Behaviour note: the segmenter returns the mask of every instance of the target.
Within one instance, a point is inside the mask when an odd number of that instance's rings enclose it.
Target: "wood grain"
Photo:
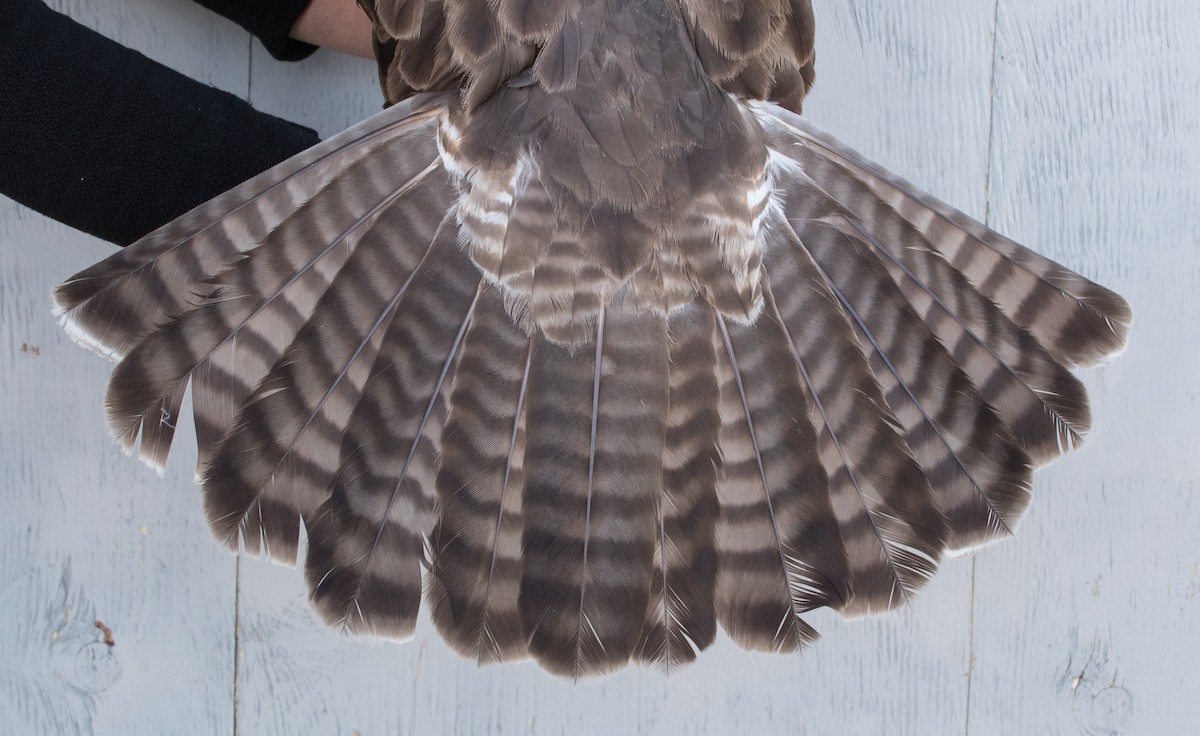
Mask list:
[[[111,366],[83,355],[50,318],[49,286],[68,269],[102,257],[111,248],[4,202],[0,204],[0,270],[3,274],[0,336],[0,494],[6,510],[0,518],[0,598],[7,618],[0,632],[0,720],[11,734],[94,733],[162,734],[185,722],[199,733],[228,733],[232,727],[235,587],[234,558],[215,549],[204,522],[199,490],[191,483],[195,451],[189,446],[161,480],[145,467],[123,456],[105,430],[101,398]],[[112,629],[115,646],[106,646],[96,619]]]
[[[1127,353],[1113,364],[1085,373],[1095,412],[1095,429],[1081,450],[1037,475],[1034,503],[1016,542],[987,550],[978,557],[974,637],[976,663],[970,708],[970,734],[1006,733],[1035,726],[1037,732],[1099,734],[1186,733],[1195,729],[1195,693],[1200,683],[1194,661],[1200,646],[1195,623],[1200,618],[1200,506],[1195,492],[1200,469],[1197,447],[1196,339],[1200,297],[1195,285],[1200,268],[1200,81],[1200,52],[1187,38],[1200,21],[1200,10],[1194,4],[1161,0],[1127,3],[1115,0],[1003,0],[999,9],[990,224],[1124,293],[1134,308],[1137,321]]]
[[[1083,448],[1037,476],[1035,503],[1017,539],[947,564],[911,608],[883,619],[851,622],[815,615],[824,639],[802,656],[776,657],[745,653],[721,639],[697,664],[669,677],[638,669],[572,686],[525,664],[479,669],[453,655],[423,618],[414,641],[401,645],[346,639],[315,621],[297,571],[227,555],[207,532],[183,436],[164,480],[117,452],[104,430],[101,402],[109,366],[71,344],[49,317],[49,287],[109,252],[110,247],[0,200],[0,499],[0,599],[11,618],[1,632],[0,715],[10,733],[182,734],[393,733],[810,733],[969,734],[1044,733],[1127,734],[1187,732],[1199,679],[1193,660],[1200,649],[1200,465],[1195,372],[1200,254],[1200,52],[1190,40],[1200,12],[1184,0],[963,0],[818,0],[818,83],[806,110],[819,124],[953,204],[1127,295],[1139,317],[1127,356],[1087,375],[1098,427]],[[145,0],[55,2],[74,17],[181,70],[328,135],[379,108],[371,64],[322,52],[300,64],[276,63],[238,28],[188,3]],[[112,628],[115,646],[107,647],[94,619]]]

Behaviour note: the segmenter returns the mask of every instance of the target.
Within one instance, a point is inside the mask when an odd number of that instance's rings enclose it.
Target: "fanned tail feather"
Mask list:
[[[820,275],[853,324],[860,345],[867,350],[871,369],[903,432],[905,441],[931,485],[939,509],[949,517],[952,536],[948,549],[957,552],[1009,534],[1030,500],[1031,462],[1006,426],[910,304],[865,246],[824,222],[799,219],[789,224],[795,235],[788,238],[792,249],[802,249],[819,263]],[[787,248],[768,254],[769,271],[780,258],[789,258]],[[809,197],[824,196],[810,190]]]
[[[1082,383],[1052,357],[1032,335],[1013,322],[989,299],[977,291],[964,276],[939,257],[920,258],[912,253],[930,253],[934,247],[926,237],[877,200],[848,196],[840,200],[824,188],[841,191],[849,187],[841,178],[815,183],[801,166],[782,156],[777,160],[795,183],[784,195],[788,218],[793,224],[812,223],[811,230],[823,224],[837,229],[848,239],[862,241],[883,264],[907,300],[972,379],[1035,461],[1044,463],[1081,442],[1091,424],[1090,410]],[[837,254],[844,245],[823,252]],[[783,151],[799,148],[795,143]],[[859,210],[870,213],[868,219]]]
[[[419,134],[440,113],[447,101],[447,94],[419,95],[359,124],[303,152],[185,214],[110,257],[72,277],[54,289],[55,310],[68,333],[84,345],[109,358],[120,359],[146,335],[188,311],[213,291],[209,281],[256,247],[300,206],[345,172],[344,168],[371,155],[378,148],[402,138],[416,143],[429,136]]]
[[[706,317],[714,339],[720,398],[722,472],[717,486],[720,511],[716,534],[718,558],[715,603],[719,623],[735,642],[746,648],[768,651],[796,651],[817,638],[817,633],[800,615],[819,606],[836,606],[849,598],[847,553],[831,507],[828,479],[819,457],[807,399],[780,325],[768,316],[749,326],[728,325],[720,315],[709,312]]]
[[[940,260],[962,274],[975,292],[993,302],[1015,324],[1031,335],[1056,361],[1075,366],[1093,365],[1122,350],[1127,340],[1133,313],[1126,301],[1118,295],[1051,260],[1016,243],[936,199],[853,150],[799,116],[772,106],[754,105],[769,134],[780,135],[772,142],[776,149],[799,162],[805,173],[840,202],[854,204],[853,209],[863,222],[879,222],[881,230],[868,226],[892,254],[915,270],[921,261]],[[945,280],[931,278],[926,283],[942,298],[954,292]],[[920,235],[920,240],[903,235],[887,219],[898,218]],[[788,146],[780,138],[790,139]]]
[[[662,474],[662,493],[656,504],[656,544],[649,610],[635,657],[640,661],[656,663],[666,672],[691,661],[713,642],[716,632],[716,616],[713,603],[717,562],[715,535],[718,512],[716,484],[720,461],[718,396],[711,318],[707,306],[697,299],[669,317],[668,400]]]
[[[155,258],[162,237],[155,233],[131,247],[133,257],[142,252],[145,267],[125,271],[126,250],[88,271],[108,274],[67,282],[87,284],[95,293],[66,311],[65,318],[99,341],[101,333],[87,326],[108,320],[100,347],[123,358],[112,377],[106,402],[110,427],[124,448],[130,452],[141,435],[140,458],[161,470],[172,441],[184,392],[192,380],[201,472],[231,427],[235,413],[291,342],[339,271],[381,212],[424,182],[436,160],[436,147],[428,140],[436,119],[417,114],[425,129],[401,119],[389,130],[405,132],[378,143],[382,135],[370,131],[365,135],[370,161],[329,154],[305,170],[307,176],[328,180],[319,191],[283,215],[270,214],[289,190],[285,185],[239,205],[233,214],[219,214],[214,224],[174,244]],[[160,270],[186,280],[189,272],[168,262],[177,257],[194,264],[208,259],[214,233],[247,230],[246,221],[278,223],[255,248],[242,247],[222,272],[204,278],[205,293],[174,317],[180,290],[188,290],[187,283],[163,283]],[[122,319],[132,293],[144,307],[130,320]],[[333,150],[356,151],[348,141]],[[385,171],[376,161],[393,162]],[[286,171],[295,168],[287,162],[278,167]],[[206,211],[204,205],[187,218]]]
[[[411,635],[421,597],[425,541],[434,523],[436,459],[445,410],[444,395],[477,302],[481,276],[458,244],[458,229],[452,212],[446,215],[431,245],[399,303],[369,379],[345,429],[341,449],[342,462],[328,499],[316,513],[310,527],[306,574],[312,604],[325,622],[351,632],[363,632],[401,639]]]
[[[524,562],[519,599],[522,622],[529,637],[529,652],[549,671],[575,678],[619,668],[629,660],[640,640],[649,599],[656,532],[655,505],[661,492],[667,382],[666,320],[657,314],[627,310],[619,302],[599,310],[592,342],[572,352],[536,335],[530,374],[526,429],[523,554]]]
[[[523,565],[522,550],[526,404],[532,360],[533,340],[515,325],[505,310],[502,296],[496,287],[485,287],[466,337],[452,387],[437,484],[440,513],[430,544],[432,553],[428,596],[434,624],[454,649],[480,663],[509,660],[525,655],[526,641],[518,604]]]
[[[781,326],[783,342],[801,378],[823,468],[828,476],[833,510],[847,552],[850,598],[841,603],[840,610],[848,616],[895,608],[923,586],[935,571],[947,536],[946,521],[935,504],[929,483],[897,431],[898,423],[887,404],[857,340],[818,266],[784,223],[774,223],[788,242],[779,244],[768,277],[793,286],[776,290],[768,280],[765,286],[768,316]]]
[[[789,224],[797,234],[790,239],[793,247],[802,247],[821,264],[820,274],[853,324],[861,346],[868,350],[869,363],[909,447],[933,489],[938,506],[949,518],[953,535],[949,550],[960,550],[1009,533],[1030,501],[1031,462],[1006,425],[920,317],[862,243],[821,222],[799,221]]]
[[[241,546],[253,554],[269,552],[275,560],[295,563],[300,518],[310,516],[323,501],[339,465],[342,431],[359,399],[400,301],[412,280],[413,272],[431,244],[442,218],[437,209],[453,196],[444,174],[383,213],[322,297],[307,322],[239,410],[234,426],[202,478],[207,514],[215,534],[234,550]]]
[[[1086,392],[1067,366],[1092,364],[1123,346],[1132,314],[1121,297],[991,231],[890,174],[800,118],[772,106],[752,104],[773,150],[780,207],[787,222],[782,238],[767,249],[766,271],[778,282],[781,268],[798,257],[812,260],[820,281],[843,311],[907,446],[930,485],[938,507],[950,520],[946,551],[960,552],[1010,534],[1030,501],[1032,465],[1047,462],[1080,442],[1091,424]]]

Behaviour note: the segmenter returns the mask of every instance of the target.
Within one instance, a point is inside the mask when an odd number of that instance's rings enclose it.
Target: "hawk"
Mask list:
[[[1132,311],[1118,295],[974,222],[850,149],[798,115],[814,77],[814,18],[807,0],[363,0],[372,21],[386,110],[188,213],[56,288],[56,305],[70,335],[117,362],[106,397],[108,424],[125,449],[161,469],[170,448],[186,389],[191,386],[205,508],[213,532],[229,548],[304,566],[312,606],[331,626],[400,639],[411,636],[422,598],[450,647],[482,663],[532,657],[550,672],[576,678],[640,662],[671,668],[694,660],[721,629],[743,648],[798,651],[818,636],[803,615],[825,605],[848,617],[886,611],[904,603],[932,577],[942,558],[1008,536],[1031,500],[1031,470],[1078,444],[1091,423],[1085,390],[1070,369],[1097,363],[1124,346]]]

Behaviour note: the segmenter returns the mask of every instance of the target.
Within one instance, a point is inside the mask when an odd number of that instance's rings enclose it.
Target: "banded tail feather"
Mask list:
[[[479,304],[466,336],[449,395],[449,407],[436,485],[441,513],[430,539],[431,561],[428,596],[434,623],[449,643],[462,654],[482,663],[512,659],[526,653],[526,642],[518,606],[523,565],[522,546],[526,420],[534,340],[518,328],[506,312],[500,290],[489,286],[481,294]]]
[[[451,385],[456,363],[482,287],[479,273],[458,245],[458,231],[452,214],[446,215],[400,300],[363,393],[346,424],[341,443],[341,463],[328,497],[310,528],[306,575],[314,608],[326,622],[349,631],[363,631],[398,638],[410,636],[420,603],[425,543],[434,523],[436,460],[445,413],[444,391]]]
[[[214,529],[235,551],[240,543],[251,553],[268,552],[278,560],[294,563],[298,538],[298,519],[310,516],[325,499],[324,493],[339,467],[342,432],[362,394],[387,334],[414,279],[414,273],[443,223],[437,204],[450,196],[443,176],[443,183],[410,195],[404,207],[392,207],[379,218],[321,298],[311,316],[245,402],[202,477],[207,514]]]
[[[716,489],[721,465],[719,391],[712,334],[712,316],[703,303],[697,300],[670,316],[667,324],[668,356],[668,392],[663,453],[661,494],[655,504],[656,532],[650,600],[644,629],[634,656],[637,660],[657,664],[666,672],[691,661],[714,641],[717,625],[714,603],[717,557],[715,538],[719,507]]]
[[[1011,535],[1032,499],[1032,469],[1079,444],[1091,424],[1086,394],[1071,368],[1095,364],[1125,345],[1132,314],[1120,296],[984,227],[851,150],[795,114],[813,78],[813,19],[808,0],[754,0],[718,8],[707,0],[541,3],[528,0],[365,1],[375,25],[383,87],[391,108],[192,211],[55,289],[56,307],[70,335],[117,363],[108,393],[108,424],[123,446],[159,468],[167,459],[186,390],[192,388],[205,510],[215,536],[232,550],[303,565],[313,607],[331,627],[398,639],[411,637],[423,597],[441,634],[457,652],[482,664],[528,658],[564,677],[592,676],[636,662],[671,670],[695,660],[723,631],[742,648],[799,651],[818,637],[806,614],[823,606],[849,617],[894,609],[924,586],[945,557]]]
[[[618,303],[600,309],[592,343],[572,353],[544,339],[535,338],[530,373],[526,428],[522,542],[524,561],[518,602],[531,653],[550,672],[573,677],[606,672],[627,663],[640,639],[649,601],[657,525],[654,509],[661,492],[666,409],[668,397],[666,320],[653,312],[629,310]]]

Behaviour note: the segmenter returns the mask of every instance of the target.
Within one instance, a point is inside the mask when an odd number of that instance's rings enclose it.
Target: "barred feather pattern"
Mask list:
[[[661,496],[657,499],[654,565],[646,623],[634,656],[640,661],[654,663],[667,673],[691,661],[715,640],[716,616],[713,601],[717,560],[715,537],[719,509],[716,491],[717,476],[721,461],[718,432],[720,427],[719,400],[711,315],[703,302],[696,300],[671,316],[668,322],[668,403],[665,419]]]
[[[788,223],[795,231],[787,239],[800,258],[811,257],[855,329],[859,344],[868,350],[871,370],[903,431],[905,441],[929,481],[939,509],[948,516],[953,537],[947,550],[960,551],[1009,534],[1030,500],[1032,464],[1011,433],[953,358],[903,297],[886,272],[863,245],[826,224],[806,219]],[[767,256],[773,273],[775,257],[787,258],[787,248]]]
[[[826,192],[824,201],[810,199],[797,207],[834,218],[847,236],[870,245],[907,297],[984,392],[985,400],[997,409],[1036,463],[1044,463],[1081,442],[1092,422],[1083,385],[1067,369],[1071,363],[1086,364],[1120,349],[1126,341],[1131,312],[1121,297],[957,214],[947,219],[948,207],[921,193],[900,199],[912,186],[900,180],[890,181],[878,166],[847,168],[837,162],[861,160],[860,156],[834,143],[825,133],[814,134],[810,123],[778,110],[764,117],[766,130],[786,132],[791,141],[776,140],[776,149],[798,164],[797,169]],[[855,211],[832,213],[828,201],[856,203]],[[864,177],[899,203],[900,210],[878,197]],[[923,224],[923,230],[902,217],[901,210]],[[973,242],[976,247],[958,249],[948,244]]]
[[[244,403],[232,428],[202,479],[208,516],[215,532],[236,550],[239,540],[250,553],[268,552],[276,559],[294,564],[298,540],[298,519],[310,516],[321,504],[339,466],[342,431],[359,400],[387,332],[412,281],[411,277],[442,221],[437,205],[450,196],[450,184],[443,172],[440,184],[411,193],[403,206],[387,210],[364,237],[361,246],[341,270],[298,335]]]
[[[876,218],[897,218],[918,232],[928,249],[888,249],[915,271],[921,262],[943,262],[962,275],[972,288],[963,290],[970,294],[977,292],[993,302],[1016,325],[1030,334],[1056,361],[1075,366],[1092,366],[1124,347],[1133,312],[1119,295],[1016,243],[924,193],[901,178],[872,162],[801,118],[780,112],[775,115],[801,136],[803,143],[790,149],[809,175],[819,182],[840,183],[842,187],[829,186],[829,193],[840,200],[861,203],[856,211],[864,223]]]
[[[447,99],[443,93],[416,96],[384,114],[376,115],[197,207],[130,246],[74,276],[54,289],[55,312],[69,334],[83,345],[111,359],[120,360],[146,335],[190,309],[213,290],[208,282],[263,242],[266,236],[355,161],[370,155],[377,147],[401,138],[415,142],[421,139],[431,120],[440,114]]]
[[[889,610],[912,598],[945,557],[1013,534],[1032,497],[1031,470],[1079,444],[1091,424],[1086,394],[1071,368],[1095,364],[1124,346],[1133,314],[1120,296],[984,227],[873,163],[795,114],[813,80],[813,18],[809,0],[363,0],[372,21],[388,110],[196,209],[55,289],[57,311],[73,338],[118,362],[108,393],[109,424],[123,446],[158,468],[166,461],[188,386],[192,388],[206,514],[216,537],[230,548],[304,566],[311,602],[322,620],[347,632],[411,637],[423,597],[449,646],[482,664],[528,658],[569,679],[602,674],[636,661],[673,672],[713,643],[719,627],[741,647],[763,651],[799,651],[818,637],[806,614],[828,606],[847,618]]]
[[[662,487],[662,460],[665,437],[664,415],[668,399],[666,325],[662,316],[625,309],[618,303],[601,311],[591,348],[572,352],[536,336],[531,366],[526,441],[523,549],[524,561],[519,599],[522,622],[529,637],[529,652],[549,671],[574,678],[609,671],[627,663],[639,642],[649,601],[656,529],[655,504]]]
[[[297,165],[290,161],[259,178],[268,179],[277,171],[284,174],[252,204],[232,204],[215,201],[183,217],[192,225],[214,215],[217,221],[196,227],[193,237],[174,240],[183,224],[172,223],[114,257],[112,264],[101,263],[78,276],[55,291],[59,307],[75,332],[95,341],[100,351],[123,358],[113,375],[106,402],[109,426],[127,452],[133,450],[140,434],[139,458],[161,471],[169,450],[189,377],[194,381],[196,426],[200,444],[201,472],[232,422],[233,414],[293,338],[379,211],[404,193],[412,178],[424,177],[436,153],[426,132],[436,119],[431,114],[417,114],[418,122],[406,118],[381,126],[363,126],[362,146],[394,167],[400,181],[351,153],[347,140],[324,143],[325,156]],[[196,269],[171,270],[174,263],[201,263],[203,258],[190,254],[219,250],[229,231],[246,233],[274,220],[275,224],[263,241],[265,248],[243,248],[224,272],[204,278],[205,297],[186,309],[178,305],[179,291],[187,292],[198,278]],[[293,182],[303,191],[311,179],[326,182],[312,197],[297,205]],[[342,167],[352,175],[337,178],[321,173],[328,167]],[[359,201],[377,205],[364,212],[350,203]],[[158,316],[157,331],[138,338]],[[92,295],[74,305],[83,285]],[[286,216],[272,215],[275,206],[291,208]],[[170,273],[174,280],[164,282],[161,273]],[[137,313],[136,319],[126,320],[125,313]],[[287,308],[266,309],[273,302]],[[232,193],[221,197],[237,202]]]
[[[813,608],[834,605],[849,598],[847,552],[834,517],[828,479],[821,462],[807,398],[780,324],[768,316],[749,327],[730,326],[717,314],[713,314],[720,396],[722,472],[717,488],[720,511],[716,534],[718,561],[715,602],[719,622],[732,639],[743,647],[765,651],[797,651],[816,639],[817,633],[801,616]]]
[[[935,502],[928,482],[897,430],[898,424],[850,326],[819,269],[803,247],[782,248],[771,269],[773,278],[794,285],[788,290],[767,288],[767,313],[781,324],[785,345],[799,373],[817,435],[818,454],[828,477],[832,508],[847,553],[850,597],[839,605],[845,615],[861,615],[894,608],[920,589],[935,572],[947,536],[946,522]]]
[[[430,545],[432,551],[428,593],[433,620],[439,631],[458,652],[481,663],[515,659],[525,654],[526,642],[518,604],[523,565],[522,548],[526,406],[534,343],[507,315],[499,288],[485,287],[465,339],[449,399],[449,412],[442,440],[441,460],[436,483],[440,512]]]
[[[436,459],[445,410],[443,395],[476,304],[481,275],[457,246],[458,232],[451,215],[447,215],[397,307],[397,312],[342,439],[342,462],[328,501],[317,511],[309,535],[306,575],[314,608],[327,623],[347,629],[406,639],[411,633],[420,603],[425,540],[434,523]]]

